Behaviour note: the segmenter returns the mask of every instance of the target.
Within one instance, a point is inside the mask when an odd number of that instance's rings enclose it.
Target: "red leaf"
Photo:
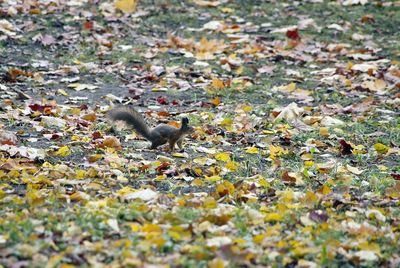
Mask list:
[[[59,134],[55,133],[53,135],[52,133],[51,140],[55,140],[60,138],[61,136]]]
[[[291,39],[294,40],[299,40],[300,38],[300,36],[298,32],[298,29],[293,29],[295,30],[289,30],[286,32],[286,36]]]
[[[84,104],[80,105],[79,109],[82,111],[84,110],[88,110],[88,105],[87,104]]]
[[[8,140],[4,140],[0,141],[0,144],[5,145],[16,145],[12,140],[6,139]]]
[[[392,173],[391,176],[396,180],[400,180],[400,174]]]
[[[170,164],[171,163],[165,162],[161,164],[156,168],[156,170],[158,175],[162,175],[166,169],[167,170],[170,166]]]
[[[169,103],[167,98],[165,97],[160,96],[157,98],[157,102],[162,105],[167,105]]]
[[[29,107],[32,111],[36,111],[43,112],[45,110],[53,108],[51,105],[46,105],[34,104],[30,104]]]
[[[83,25],[83,28],[86,30],[92,30],[94,25],[95,24],[91,21],[87,21],[89,22],[85,22]]]
[[[339,143],[341,147],[341,149],[340,150],[342,155],[348,155],[352,154],[352,149],[353,149],[351,145],[344,140],[342,138],[339,142]]]

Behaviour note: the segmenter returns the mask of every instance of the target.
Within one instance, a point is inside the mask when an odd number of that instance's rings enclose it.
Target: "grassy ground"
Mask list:
[[[365,5],[345,5],[339,1],[220,1],[213,6],[207,1],[141,1],[135,13],[122,14],[112,2],[77,1],[16,3],[7,0],[0,3],[0,267],[71,267],[78,266],[141,267],[147,265],[183,267],[397,267],[400,262],[399,240],[400,144],[400,97],[399,42],[400,8],[397,2],[371,1]],[[149,124],[179,120],[186,115],[197,131],[186,139],[184,151],[171,154],[162,150],[149,150],[145,141],[120,125],[114,126],[105,118],[110,105],[133,105],[144,114]]]

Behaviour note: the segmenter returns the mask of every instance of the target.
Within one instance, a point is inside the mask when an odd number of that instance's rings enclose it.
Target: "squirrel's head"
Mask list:
[[[181,121],[181,130],[186,133],[192,133],[194,130],[194,128],[190,126],[189,125],[189,119],[187,117],[183,117]]]

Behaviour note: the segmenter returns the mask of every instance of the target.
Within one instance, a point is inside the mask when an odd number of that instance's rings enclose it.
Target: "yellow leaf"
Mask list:
[[[283,248],[288,246],[288,243],[285,241],[282,240],[280,241],[276,244],[278,246],[276,247]]]
[[[326,127],[321,127],[319,131],[320,135],[324,137],[329,137],[330,134],[328,128]]]
[[[136,223],[132,223],[131,225],[130,223],[131,231],[134,232],[139,232],[140,230],[141,225],[140,227],[140,225]]]
[[[324,185],[322,189],[322,193],[325,195],[329,194],[331,191],[330,187],[326,185]]]
[[[247,105],[242,108],[244,112],[249,112],[253,110],[253,107],[248,105]]]
[[[34,206],[42,204],[45,200],[43,196],[37,191],[32,189],[32,190],[26,193],[26,197],[28,204]]]
[[[166,240],[161,236],[157,233],[150,233],[146,235],[145,238],[146,243],[157,246],[159,248],[163,246],[166,242]]]
[[[222,10],[221,11],[225,13],[233,13],[234,11],[234,9],[225,7],[220,9]]]
[[[11,170],[10,172],[8,172],[7,176],[11,178],[18,178],[20,177],[20,173],[15,169]]]
[[[264,178],[260,176],[259,181],[258,181],[261,186],[265,188],[269,188],[270,187],[270,183]]]
[[[205,180],[211,182],[213,182],[218,181],[222,179],[220,176],[216,175],[212,176],[209,176],[211,177],[205,176]]]
[[[231,171],[236,171],[238,169],[239,165],[240,164],[234,161],[228,161],[226,165],[226,168],[230,170]]]
[[[232,119],[228,118],[224,118],[222,122],[221,121],[220,125],[225,126],[231,126],[233,122]]]
[[[209,168],[209,171],[212,172],[212,175],[219,175],[221,171],[220,167],[218,166],[213,166]]]
[[[258,148],[254,147],[251,147],[247,149],[246,152],[246,153],[253,154],[258,154],[259,151]]]
[[[96,114],[94,113],[91,113],[87,114],[83,116],[82,115],[82,119],[92,122],[94,122],[97,118]]]
[[[107,207],[107,200],[103,199],[102,200],[94,201],[90,201],[87,203],[86,204],[87,207],[94,209],[105,209],[103,208]]]
[[[220,161],[227,162],[229,159],[230,161],[230,154],[225,152],[226,153],[219,153],[214,156],[215,158],[216,159]]]
[[[51,256],[47,263],[45,267],[47,268],[56,267],[59,262],[63,259],[64,255],[62,254],[57,254],[59,255],[55,255]]]
[[[235,73],[238,75],[242,74],[243,70],[244,70],[243,66],[240,66],[239,68],[235,70]]]
[[[245,246],[248,242],[246,239],[242,238],[237,238],[233,240],[233,244],[241,246]]]
[[[265,221],[281,221],[283,217],[282,214],[274,213],[270,213],[265,216]]]
[[[128,183],[129,181],[130,180],[123,176],[117,176],[117,181],[123,183]]]
[[[286,90],[289,91],[294,91],[296,88],[296,83],[293,82],[287,85],[286,86]]]
[[[317,195],[313,192],[312,191],[308,191],[306,192],[305,201],[308,203],[314,204],[317,203],[318,199]]]
[[[86,176],[89,177],[95,177],[99,174],[98,173],[97,169],[92,167],[93,168],[91,168],[86,172]]]
[[[208,268],[223,268],[225,267],[224,260],[220,258],[216,258],[214,259],[208,263]]]
[[[304,167],[309,168],[313,166],[314,166],[314,162],[312,161],[305,161],[304,163]]]
[[[60,148],[59,148],[57,152],[55,152],[55,155],[63,157],[67,156],[71,154],[71,151],[68,146],[64,146]]]
[[[80,141],[80,137],[76,135],[72,135],[71,137],[71,141]]]
[[[286,191],[282,193],[282,199],[286,205],[287,204],[288,204],[292,202],[294,198],[294,193],[292,189],[287,189]]]
[[[125,195],[135,192],[136,190],[128,186],[126,186],[122,188],[115,193],[118,195]]]
[[[253,242],[259,244],[263,242],[263,241],[267,236],[267,234],[258,234],[260,235],[255,235],[253,238]]]
[[[389,147],[388,147],[385,145],[380,143],[376,143],[375,145],[374,143],[374,149],[380,154],[385,154],[389,151]]]
[[[0,190],[0,200],[4,198],[6,195],[6,194],[1,188]]]
[[[203,174],[203,170],[200,168],[194,168],[193,170],[197,176],[201,176]]]
[[[73,201],[78,201],[78,202],[82,201],[86,201],[89,200],[90,196],[87,194],[83,192],[78,191],[70,195],[70,199]]]
[[[378,165],[379,170],[382,171],[387,171],[388,168],[384,165]]]
[[[173,231],[168,231],[168,235],[173,239],[176,241],[181,241],[182,239],[182,237],[179,232]]]
[[[153,92],[162,92],[167,91],[167,88],[159,88],[156,87],[151,89]]]
[[[53,168],[53,165],[52,164],[48,162],[44,162],[42,165],[42,168]]]
[[[187,153],[179,153],[175,152],[177,153],[172,153],[171,155],[178,158],[187,158],[188,157]]]
[[[217,185],[217,191],[220,195],[224,195],[230,193],[228,194],[233,194],[235,188],[233,184],[232,183],[228,181],[224,181],[223,183]]]
[[[275,132],[271,130],[262,130],[262,134],[271,135],[269,134],[274,134]]]
[[[270,154],[269,158],[273,160],[277,160],[275,159],[283,154],[287,154],[289,153],[288,149],[283,149],[283,148],[279,146],[275,146],[271,144],[269,147]]]
[[[61,95],[65,96],[69,96],[67,92],[63,89],[58,89],[57,92],[58,93]]]
[[[186,203],[186,201],[182,199],[178,199],[180,200],[177,200],[177,204],[180,206],[184,206]]]
[[[352,151],[354,155],[362,154],[366,154],[367,152],[364,146],[362,145],[355,145],[354,144],[353,149]]]
[[[204,201],[203,202],[203,207],[206,208],[211,208],[209,209],[215,208],[217,207],[217,203],[214,198],[210,197],[206,197]]]
[[[76,173],[76,177],[77,179],[81,179],[85,178],[86,173],[85,170],[77,170]]]
[[[154,179],[158,181],[164,180],[168,177],[167,176],[166,174],[161,174],[163,175],[159,175]]]
[[[133,13],[136,9],[137,4],[137,0],[117,0],[115,4],[115,7],[125,13]]]
[[[159,225],[155,224],[144,224],[142,228],[142,232],[149,233],[161,233],[162,231],[161,227]]]
[[[195,179],[192,181],[192,185],[198,186],[202,186],[203,185],[203,181],[199,179]]]

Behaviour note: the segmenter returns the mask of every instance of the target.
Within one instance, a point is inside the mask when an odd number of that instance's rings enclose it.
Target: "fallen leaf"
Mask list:
[[[158,197],[158,193],[150,189],[143,189],[145,190],[141,190],[131,193],[130,193],[123,195],[123,197],[125,200],[129,200],[140,199],[144,201],[149,201],[154,200]]]
[[[131,13],[135,12],[137,4],[137,0],[117,0],[115,3],[115,7],[125,13]]]

